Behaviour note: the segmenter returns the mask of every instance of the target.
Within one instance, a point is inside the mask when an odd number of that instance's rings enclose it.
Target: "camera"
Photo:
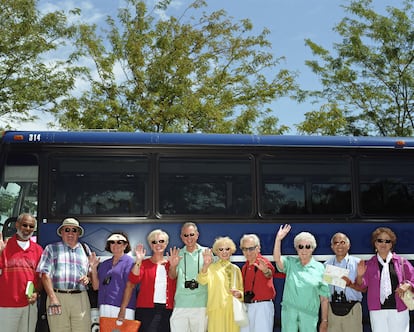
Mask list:
[[[346,303],[347,301],[345,294],[343,291],[339,292],[339,293],[335,290],[332,296],[332,302],[339,303]]]
[[[111,276],[107,276],[103,281],[103,285],[109,285],[109,284],[111,280]]]
[[[253,291],[248,291],[244,292],[244,302],[247,303],[252,303],[253,299],[255,295]]]
[[[185,281],[184,287],[185,285],[185,288],[190,288],[188,289],[193,290],[197,288],[198,288],[198,282],[196,280],[192,279],[193,280]]]

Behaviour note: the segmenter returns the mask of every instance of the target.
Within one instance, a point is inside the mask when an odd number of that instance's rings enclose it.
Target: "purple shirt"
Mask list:
[[[124,293],[125,287],[128,280],[128,276],[134,264],[134,260],[131,256],[124,254],[115,266],[112,266],[113,258],[106,260],[99,265],[98,270],[99,285],[98,300],[98,306],[105,304],[120,307]],[[134,292],[131,297],[127,307],[131,309],[135,309],[136,297],[136,292]]]
[[[376,255],[367,261],[366,260],[366,265],[367,269],[363,277],[363,288],[368,287],[367,292],[367,302],[369,310],[381,310],[380,295],[380,279],[381,275],[379,267],[379,263]],[[404,272],[405,280],[409,282],[412,286],[414,283],[414,269],[412,265],[405,259],[401,260],[402,258],[393,253],[392,260],[397,277],[399,283],[403,282],[402,263],[404,267]],[[393,290],[393,294],[395,294],[395,298],[397,311],[402,311],[407,309],[405,305],[397,294]]]

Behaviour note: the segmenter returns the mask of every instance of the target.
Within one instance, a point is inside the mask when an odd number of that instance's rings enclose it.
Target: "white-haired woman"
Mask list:
[[[278,270],[285,273],[286,277],[282,300],[282,310],[281,314],[282,328],[283,332],[303,332],[316,331],[319,315],[319,308],[321,308],[321,314],[322,320],[319,329],[320,332],[326,332],[328,325],[328,301],[330,293],[328,285],[323,280],[324,267],[322,263],[316,261],[313,257],[313,252],[317,246],[316,241],[313,235],[307,232],[300,232],[294,239],[294,246],[298,255],[297,257],[281,256],[281,242],[291,230],[291,226],[287,224],[280,226],[275,240],[273,256]]]
[[[169,240],[168,234],[162,230],[156,229],[149,233],[147,240],[152,252],[151,257],[144,259],[146,255],[146,251],[142,244],[138,244],[135,250],[136,258],[135,264],[129,275],[127,286],[125,290],[121,307],[118,317],[121,320],[125,318],[125,310],[130,299],[133,290],[136,284],[140,284],[140,289],[138,293],[136,304],[136,317],[141,323],[140,332],[150,332],[155,331],[170,332],[170,326],[169,321],[173,307],[173,302],[176,286],[176,281],[169,276],[170,262],[164,256]],[[178,249],[174,248],[170,252]]]
[[[219,258],[214,264],[210,250],[207,248],[203,254],[203,266],[198,276],[198,282],[202,285],[207,285],[208,289],[207,313],[208,315],[208,332],[240,332],[240,327],[234,322],[233,309],[233,296],[243,301],[243,283],[240,268],[230,262],[230,257],[236,250],[235,243],[228,237],[218,237],[215,241],[212,248],[213,253]]]

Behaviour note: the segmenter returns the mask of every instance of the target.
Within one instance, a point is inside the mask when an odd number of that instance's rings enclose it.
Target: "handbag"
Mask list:
[[[356,301],[352,301],[350,302],[330,302],[331,309],[334,315],[340,316],[344,316],[348,314],[352,309],[355,304],[358,302]]]
[[[100,328],[100,332],[136,332],[138,331],[141,324],[141,322],[137,320],[128,320],[126,319],[122,321],[119,321],[118,318],[102,317],[101,316],[99,320]]]
[[[232,296],[233,304],[233,312],[234,320],[235,322],[238,326],[243,327],[247,326],[249,323],[247,311],[247,309],[244,302],[242,302],[238,299],[236,297]],[[234,277],[233,288],[236,288],[236,274],[234,270],[233,273]]]
[[[405,291],[402,296],[400,296],[401,299],[409,310],[414,310],[414,295],[413,291],[409,289],[410,290]],[[401,258],[400,262],[402,271],[403,281],[403,283],[406,279],[405,278],[405,272],[403,262],[403,258]]]

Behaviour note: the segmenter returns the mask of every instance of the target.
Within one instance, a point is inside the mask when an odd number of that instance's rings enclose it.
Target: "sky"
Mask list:
[[[275,58],[284,57],[285,59],[280,64],[280,69],[288,69],[297,73],[297,81],[302,89],[316,89],[320,87],[318,77],[311,72],[305,65],[305,61],[315,59],[304,41],[308,38],[327,49],[332,49],[333,43],[340,41],[339,35],[332,30],[346,14],[342,5],[349,4],[349,0],[207,0],[209,10],[224,9],[230,17],[237,21],[246,18],[250,19],[254,27],[254,31],[260,33],[265,27],[271,31],[268,39],[272,45],[271,51]],[[115,18],[118,8],[124,7],[124,0],[39,0],[38,5],[40,11],[61,10],[67,10],[75,8],[80,8],[82,12],[82,19],[90,23],[101,24],[108,15]],[[281,98],[268,105],[274,111],[274,115],[279,118],[279,125],[288,125],[291,129],[287,134],[297,134],[295,125],[303,121],[305,112],[316,110],[316,106],[306,103],[299,104],[289,98]],[[192,1],[188,0],[173,0],[172,6],[173,12],[179,14]],[[42,120],[24,126],[30,130],[44,130],[51,129],[46,125],[47,121]],[[375,8],[380,12],[387,3],[383,0],[373,0]],[[146,0],[149,5],[153,0]],[[402,2],[399,0],[394,3]]]

